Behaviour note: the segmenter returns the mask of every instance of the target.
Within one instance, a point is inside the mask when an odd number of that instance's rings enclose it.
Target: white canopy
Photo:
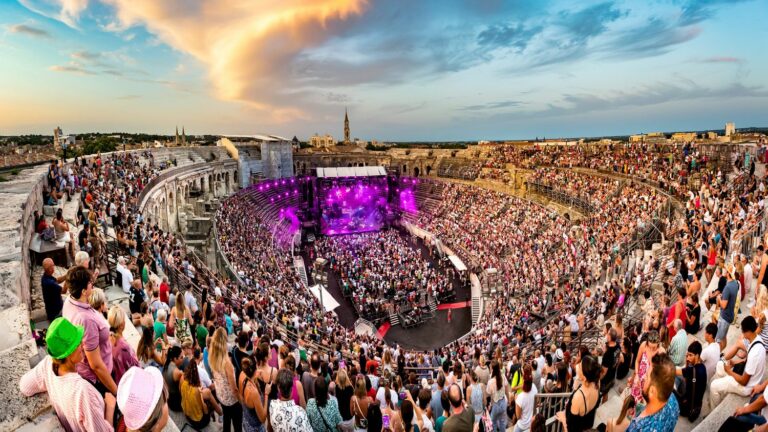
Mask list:
[[[327,290],[320,284],[309,287],[310,292],[312,293],[314,297],[320,301],[320,293],[322,293],[322,300],[321,302],[326,312],[330,312],[337,308],[339,304]]]
[[[463,262],[458,256],[454,255],[449,255],[448,257],[451,262],[458,271],[465,271],[468,269],[467,268]]]

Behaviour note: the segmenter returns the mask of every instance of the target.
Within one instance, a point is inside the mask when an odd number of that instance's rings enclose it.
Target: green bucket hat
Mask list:
[[[46,342],[48,354],[55,359],[64,359],[71,355],[80,345],[84,334],[84,327],[75,325],[63,317],[58,317],[49,326],[46,336]]]

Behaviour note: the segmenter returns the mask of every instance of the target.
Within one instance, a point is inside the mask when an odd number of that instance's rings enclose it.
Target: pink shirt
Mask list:
[[[119,384],[121,378],[128,369],[134,366],[140,366],[137,356],[131,346],[121,337],[117,343],[113,348],[113,356],[114,366],[113,375],[116,384]]]
[[[63,428],[69,432],[90,432],[113,431],[113,427],[104,419],[105,409],[104,400],[94,386],[75,373],[69,373],[59,377],[53,372],[51,358],[47,355],[35,368],[27,372],[21,379],[19,384],[21,393],[28,397],[40,393],[47,392],[51,403]]]
[[[85,351],[83,357],[83,361],[77,365],[77,370],[80,375],[91,383],[95,383],[98,379],[89,364],[85,353],[99,348],[101,357],[110,375],[113,369],[112,346],[110,339],[109,325],[105,318],[98,312],[91,308],[89,304],[79,302],[69,297],[64,303],[62,311],[62,316],[76,325],[84,326],[83,348]]]

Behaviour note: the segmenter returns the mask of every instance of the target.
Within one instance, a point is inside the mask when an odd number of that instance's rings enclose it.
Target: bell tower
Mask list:
[[[349,118],[348,117],[347,109],[345,108],[344,129],[344,144],[348,144],[351,143],[350,138]]]

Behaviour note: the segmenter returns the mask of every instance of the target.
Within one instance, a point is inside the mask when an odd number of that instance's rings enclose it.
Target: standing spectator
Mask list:
[[[623,355],[617,340],[618,337],[616,328],[612,328],[608,331],[608,335],[605,352],[602,357],[602,370],[600,376],[600,383],[601,391],[603,394],[603,403],[607,400],[609,390],[613,387],[616,375],[616,370],[618,366],[623,360]]]
[[[120,274],[121,278],[121,287],[123,291],[129,295],[132,284],[134,278],[132,273],[130,269],[126,264],[126,259],[121,256],[118,259],[118,263],[116,267],[116,271]]]
[[[119,383],[122,377],[127,370],[134,366],[139,366],[139,361],[133,349],[126,341],[123,336],[123,332],[125,328],[125,313],[120,306],[116,305],[108,311],[108,320],[112,345],[113,367],[114,380]]]
[[[358,376],[355,381],[355,385],[354,394],[351,399],[350,405],[350,409],[355,419],[355,430],[367,430],[368,420],[367,418],[368,408],[373,402],[372,398],[368,395],[365,378],[362,376]]]
[[[667,432],[674,431],[679,415],[679,405],[676,397],[671,397],[673,390],[676,370],[674,364],[666,354],[657,354],[652,359],[649,379],[645,381],[643,388],[643,396],[647,403],[643,410],[632,420],[626,432],[642,432],[646,431]]]
[[[724,268],[727,282],[721,294],[716,297],[717,306],[721,308],[718,320],[718,331],[716,340],[720,344],[721,350],[724,350],[727,342],[727,335],[728,329],[735,319],[735,305],[739,290],[739,285],[734,276],[734,268],[732,263],[727,263]]]
[[[491,413],[490,413],[493,424],[494,431],[506,431],[507,420],[507,416],[506,412],[508,401],[507,391],[508,387],[506,379],[501,372],[501,366],[498,360],[493,360],[491,364],[491,376],[486,389],[487,394],[490,399]],[[452,405],[455,407],[452,400]]]
[[[49,323],[62,314],[63,303],[62,295],[67,291],[59,284],[60,281],[53,275],[55,271],[55,264],[51,258],[45,258],[42,263],[43,271],[43,275],[41,279],[41,286],[46,313]]]
[[[599,378],[602,370],[600,365],[595,357],[588,355],[582,358],[580,373],[581,374],[580,381],[583,385],[572,393],[566,405],[565,410],[557,413],[557,418],[566,428],[570,432],[581,432],[592,428],[595,420],[595,415],[600,402],[599,391]]]
[[[103,398],[91,383],[81,377],[77,370],[83,359],[82,344],[85,330],[82,326],[74,325],[66,319],[61,317],[54,320],[49,327],[46,337],[48,355],[33,369],[29,371],[22,377],[19,385],[21,393],[28,397],[39,393],[46,392],[60,422],[66,431],[85,432],[99,431],[111,432],[116,400],[111,393],[107,393]]]
[[[129,309],[132,314],[136,314],[141,312],[141,305],[147,300],[145,292],[142,288],[141,280],[136,279],[131,282],[129,293]]]
[[[88,300],[93,289],[92,275],[86,268],[76,267],[69,272],[68,279],[68,285],[70,294],[63,307],[63,316],[75,325],[84,326],[85,334],[82,346],[85,352],[85,357],[77,369],[81,376],[96,386],[100,393],[111,392],[114,396],[117,390],[117,386],[112,377],[113,362],[109,326],[105,318],[98,312],[91,308]]]
[[[181,369],[184,359],[180,346],[172,346],[167,353],[164,365],[162,372],[165,383],[168,390],[168,405],[170,409],[177,412],[182,411],[181,396],[179,384],[183,374]]]
[[[235,370],[228,354],[227,345],[227,338],[226,331],[220,327],[215,331],[208,348],[209,352],[208,358],[213,380],[216,390],[216,395],[221,405],[223,412],[223,431],[228,432],[233,429],[238,432],[242,431],[242,407],[238,397]],[[176,304],[183,302],[181,298]]]
[[[465,406],[460,387],[455,384],[448,387],[448,397],[451,408],[451,416],[442,424],[442,432],[461,432],[473,430],[474,424],[474,413],[471,407]],[[506,420],[503,424],[506,425]],[[502,432],[506,429],[501,429]],[[489,381],[489,387],[491,386]],[[506,417],[506,413],[503,415]],[[491,369],[493,370],[493,365]]]
[[[171,309],[169,320],[169,326],[174,329],[174,336],[179,344],[192,340],[191,330],[192,320],[191,314],[184,301],[177,301],[173,309]]]
[[[296,405],[292,397],[294,378],[294,372],[287,369],[282,369],[278,372],[277,379],[277,383],[279,399],[271,402],[269,407],[270,417],[270,426],[274,432],[284,432],[309,431],[311,427],[306,413],[300,406]]]
[[[747,316],[742,320],[741,327],[743,337],[750,342],[747,352],[747,358],[743,373],[737,373],[730,362],[718,364],[716,374],[710,386],[710,406],[715,407],[720,403],[727,393],[734,393],[744,396],[748,396],[756,385],[761,382],[765,369],[766,352],[757,332],[757,323],[753,316]]]
[[[314,432],[336,432],[338,425],[342,423],[342,420],[336,400],[328,398],[328,385],[323,377],[316,377],[314,383],[314,392],[315,397],[310,399],[307,403],[307,407],[306,412],[310,423]]]
[[[482,383],[479,383],[476,370],[471,370],[469,374],[471,384],[468,386],[466,394],[467,394],[466,399],[467,403],[472,407],[475,414],[475,423],[479,422],[480,418],[485,410],[485,397]]]
[[[349,426],[353,426],[353,418],[350,405],[352,396],[354,393],[354,389],[348,377],[346,369],[341,369],[336,373],[335,388],[335,394],[338,404],[340,414],[344,423],[350,423]]]
[[[265,432],[268,415],[267,409],[268,405],[268,396],[271,389],[271,384],[267,384],[265,392],[261,393],[254,381],[255,374],[257,370],[257,364],[252,358],[248,357],[241,360],[241,371],[238,384],[243,407],[243,430],[246,432]]]

